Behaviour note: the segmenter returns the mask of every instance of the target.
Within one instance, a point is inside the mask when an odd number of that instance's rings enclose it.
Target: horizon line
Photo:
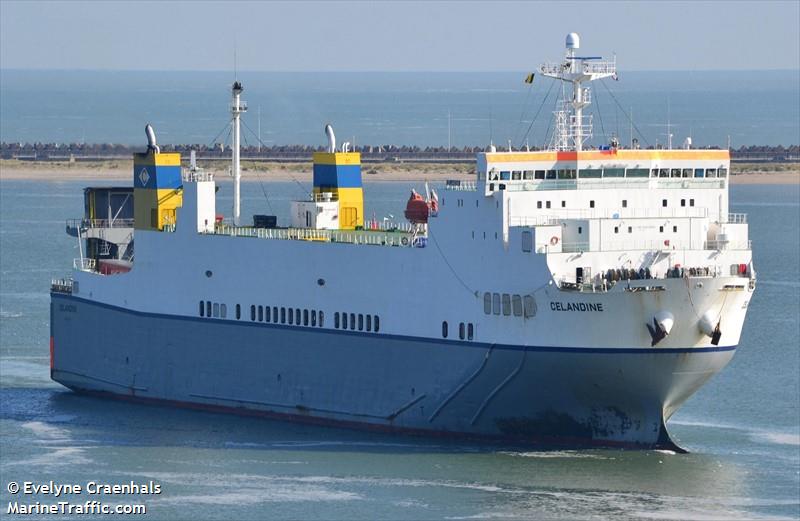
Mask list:
[[[419,73],[447,74],[454,73],[517,73],[527,71],[528,69],[441,70],[419,69],[388,70],[382,69],[352,69],[348,70],[318,69],[314,70],[268,69],[239,69],[237,73],[370,73],[390,74]],[[99,68],[34,68],[0,67],[0,72],[116,72],[145,72],[162,73],[166,72],[185,73],[234,73],[228,69],[131,69]],[[626,69],[622,73],[633,72],[687,72],[691,73],[722,72],[800,72],[800,67],[794,68],[737,69],[673,69],[669,68],[663,69]]]

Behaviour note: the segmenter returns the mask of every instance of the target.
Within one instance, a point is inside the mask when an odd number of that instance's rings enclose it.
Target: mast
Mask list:
[[[570,150],[581,151],[585,140],[592,136],[591,116],[584,122],[583,109],[591,103],[590,89],[582,87],[582,83],[616,75],[616,57],[611,61],[604,61],[598,56],[576,56],[576,50],[580,48],[580,39],[578,33],[569,33],[566,38],[566,54],[564,62],[557,64],[542,64],[539,69],[542,75],[560,80],[572,84],[572,99],[563,101],[562,109],[555,113],[556,127],[553,146],[558,150]]]
[[[243,89],[241,82],[237,80],[232,84],[232,100],[231,104],[233,145],[232,143],[232,172],[234,184],[233,191],[233,224],[237,227],[240,223],[240,180],[241,176],[240,155],[240,115],[247,110],[246,102],[240,101],[240,96]]]

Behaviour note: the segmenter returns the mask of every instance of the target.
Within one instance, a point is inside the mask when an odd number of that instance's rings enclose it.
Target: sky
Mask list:
[[[625,70],[717,70],[800,69],[800,1],[624,2],[595,1],[575,2],[262,2],[101,2],[49,2],[0,0],[0,69],[188,70],[232,70],[235,61],[239,70],[268,71],[519,71],[535,66],[544,59],[561,60],[566,33],[579,32],[585,53],[607,55],[618,53]]]

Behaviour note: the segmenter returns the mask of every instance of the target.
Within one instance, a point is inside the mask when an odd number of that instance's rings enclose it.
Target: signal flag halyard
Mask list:
[[[525,77],[525,83],[530,84],[532,84],[533,83],[535,74],[533,73],[531,73]]]

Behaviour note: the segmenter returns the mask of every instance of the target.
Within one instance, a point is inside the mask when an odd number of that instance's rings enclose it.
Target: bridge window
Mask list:
[[[687,178],[691,178],[693,173],[693,170],[690,168],[686,168],[682,170],[682,177]]]
[[[542,180],[545,179],[545,171],[543,170],[536,170],[534,173],[534,178],[538,180]]]
[[[534,175],[534,171],[527,170],[523,172],[523,179],[526,180],[533,180]]]
[[[522,305],[522,300],[520,295],[512,295],[512,307],[514,316],[522,316],[523,312]]]
[[[522,172],[520,171],[512,171],[512,180],[521,180],[522,176]]]
[[[718,172],[719,177],[723,177],[721,178],[727,177],[728,170],[725,168],[720,168],[718,171]]]
[[[671,177],[676,178],[680,178],[682,174],[681,169],[671,169]]]
[[[501,311],[501,297],[499,293],[493,293],[492,296],[492,304],[493,314],[496,315],[500,315]]]
[[[705,173],[704,169],[700,168],[696,168],[698,169],[694,169],[694,177],[697,178],[701,178],[705,177]]]
[[[500,180],[510,180],[511,172],[509,171],[501,171],[500,174]]]
[[[546,175],[546,179],[550,180],[552,179],[556,179],[557,177],[557,175],[556,170],[547,170]]]
[[[484,313],[488,315],[491,314],[492,310],[492,298],[491,293],[485,291],[483,301],[484,299]],[[201,317],[202,315],[202,309],[201,311]]]
[[[508,316],[512,315],[511,314],[511,298],[510,294],[502,294],[502,307],[503,315]]]
[[[659,173],[658,169],[652,169],[651,172],[651,177],[658,177]]]
[[[706,178],[716,178],[717,176],[717,170],[715,169],[707,169],[706,172]]]
[[[572,169],[561,169],[563,170],[558,170],[558,179],[563,179],[567,180],[576,178],[576,170]]]
[[[619,178],[624,177],[625,173],[625,168],[603,168],[603,178]]]
[[[659,169],[659,177],[662,178],[668,178],[670,174],[670,173],[669,169]]]
[[[648,173],[649,173],[648,169],[628,169],[626,172],[626,177],[635,178],[648,177]]]
[[[602,178],[602,169],[581,169],[579,172],[579,178]]]

